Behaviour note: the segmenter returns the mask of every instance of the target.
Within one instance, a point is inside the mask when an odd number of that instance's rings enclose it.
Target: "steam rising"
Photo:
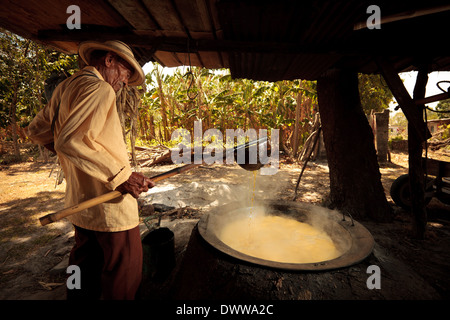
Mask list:
[[[208,222],[208,232],[212,232],[220,240],[232,248],[245,254],[272,261],[292,263],[309,263],[329,260],[338,257],[350,247],[347,238],[341,236],[345,230],[330,219],[330,210],[314,205],[304,204],[305,208],[294,214],[281,212],[267,206],[267,200],[276,200],[277,193],[285,188],[289,180],[278,177],[272,177],[256,175],[252,172],[245,172],[248,176],[248,187],[244,193],[241,188],[235,202],[235,210],[210,214]]]

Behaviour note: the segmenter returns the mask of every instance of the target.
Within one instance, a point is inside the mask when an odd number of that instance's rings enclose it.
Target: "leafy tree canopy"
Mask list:
[[[375,112],[381,112],[385,109],[388,108],[390,103],[393,99],[393,95],[385,82],[381,75],[376,75],[358,74],[359,82],[359,86],[361,103],[364,111],[366,114],[370,114],[372,110]]]
[[[441,119],[446,118],[450,118],[450,99],[445,99],[447,100],[443,100],[438,103],[435,109],[436,111],[440,111],[437,114],[437,118]]]
[[[73,56],[69,56],[59,52],[53,51],[34,42],[16,35],[6,30],[0,29],[0,74],[2,75],[0,79],[0,124],[3,128],[11,123],[11,110],[14,109],[19,124],[25,126],[43,106],[46,102],[44,91],[44,85],[45,81],[51,74],[64,71],[69,75],[77,68],[77,58]]]

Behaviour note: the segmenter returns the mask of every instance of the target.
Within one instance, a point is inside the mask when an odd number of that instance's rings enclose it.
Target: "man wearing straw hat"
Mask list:
[[[47,106],[39,112],[28,128],[29,137],[35,142],[57,153],[66,178],[65,206],[69,207],[114,190],[122,191],[123,196],[80,212],[69,217],[75,228],[75,245],[70,254],[69,265],[76,265],[80,267],[81,275],[81,289],[67,289],[67,299],[134,299],[141,281],[142,269],[142,248],[139,230],[139,221],[137,201],[139,194],[154,186],[153,182],[144,176],[131,170],[126,146],[123,139],[121,126],[116,107],[116,92],[126,85],[141,85],[145,78],[143,71],[130,49],[125,43],[118,41],[107,41],[103,43],[89,41],[79,44],[79,56],[87,66],[59,84]]]

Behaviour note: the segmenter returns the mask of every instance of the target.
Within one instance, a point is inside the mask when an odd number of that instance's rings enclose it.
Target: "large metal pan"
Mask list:
[[[330,260],[313,263],[288,263],[266,260],[251,256],[238,251],[230,247],[221,241],[219,237],[220,230],[228,223],[249,215],[249,208],[242,207],[239,203],[235,203],[219,207],[212,209],[201,218],[198,224],[198,230],[203,239],[207,241],[211,246],[224,253],[240,260],[263,266],[285,270],[294,270],[317,271],[344,268],[359,263],[369,256],[373,249],[374,245],[374,239],[368,230],[361,224],[349,218],[344,219],[341,213],[311,204],[285,201],[265,201],[257,205],[263,206],[267,214],[286,216],[313,225],[320,222],[322,228],[331,238],[341,253],[337,258]]]

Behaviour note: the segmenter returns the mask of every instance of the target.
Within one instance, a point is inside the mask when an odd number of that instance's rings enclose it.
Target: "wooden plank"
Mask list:
[[[184,27],[181,22],[178,18],[175,9],[170,1],[150,0],[142,0],[143,3],[152,16],[154,17],[157,23],[161,28],[162,30],[175,31],[184,31]]]
[[[435,95],[428,97],[422,99],[414,100],[417,105],[430,103],[443,100],[448,99],[450,98],[450,92],[445,92],[447,93],[443,93]]]
[[[191,32],[200,32],[205,31],[212,32],[212,27],[210,22],[211,20],[209,14],[208,9],[206,5],[205,0],[192,0],[188,1],[182,0],[173,0],[181,16],[182,21],[184,26]]]
[[[164,51],[158,51],[153,55],[158,62],[159,63],[163,66],[168,67],[177,67],[183,64],[179,61],[178,57],[173,53]]]
[[[408,121],[413,127],[417,133],[418,137],[421,141],[425,141],[432,136],[431,135],[423,119],[422,109],[417,106],[409,94],[393,65],[387,60],[383,58],[377,58],[376,61],[381,70],[384,78],[394,96]]]
[[[436,176],[440,175],[442,177],[450,177],[450,162],[441,161],[434,159],[430,159],[422,158],[423,163],[426,170],[427,174],[432,176]],[[426,168],[425,165],[425,159],[426,161]]]
[[[220,53],[216,52],[200,51],[199,54],[203,63],[205,68],[209,69],[213,69],[220,68],[222,67],[218,67],[218,61],[220,61],[221,60]]]
[[[69,31],[66,27],[66,21],[70,15],[66,11],[68,7],[74,3],[74,1],[68,0],[52,1],[54,0],[26,1],[22,1],[2,0],[1,4],[2,10],[0,10],[0,25],[10,31],[32,40],[37,40],[39,31],[49,29],[56,28],[60,31]],[[82,25],[100,25],[106,27],[117,28],[121,26],[126,25],[126,21],[109,5],[102,1],[80,0],[75,3],[79,6],[81,13],[81,21]],[[63,46],[60,50],[68,52]]]
[[[148,13],[146,7],[143,6],[140,1],[136,0],[107,0],[128,22],[131,25],[138,30],[155,30],[160,28],[151,17]]]
[[[219,17],[218,13],[217,2],[216,0],[204,0],[206,1],[206,5],[209,12],[209,16],[211,20],[211,26],[214,32],[218,39],[222,39],[223,37],[223,31],[219,21]]]
[[[196,53],[189,53],[191,54],[185,53],[175,53],[178,58],[179,61],[181,61],[182,65],[187,66],[189,66],[189,59],[190,61],[190,65],[193,66],[200,67],[204,67],[202,62],[199,58],[198,54]]]
[[[147,47],[153,47],[155,42],[160,44],[160,50],[175,52],[187,52],[187,44],[188,38],[184,30],[168,30],[140,32],[135,33],[125,28],[110,28],[102,27],[95,31],[93,27],[89,29],[84,27],[80,30],[40,30],[38,34],[38,39],[44,41],[65,41],[74,42],[88,40],[94,37],[100,41],[115,39],[121,40],[132,46]],[[195,37],[191,43],[191,52],[206,51],[235,52],[249,52],[253,53],[258,52],[272,54],[309,54],[311,58],[320,53],[324,54],[324,58],[329,57],[325,54],[330,48],[307,45],[301,45],[294,43],[243,41],[236,41],[215,39],[212,34],[205,32],[192,32]]]

